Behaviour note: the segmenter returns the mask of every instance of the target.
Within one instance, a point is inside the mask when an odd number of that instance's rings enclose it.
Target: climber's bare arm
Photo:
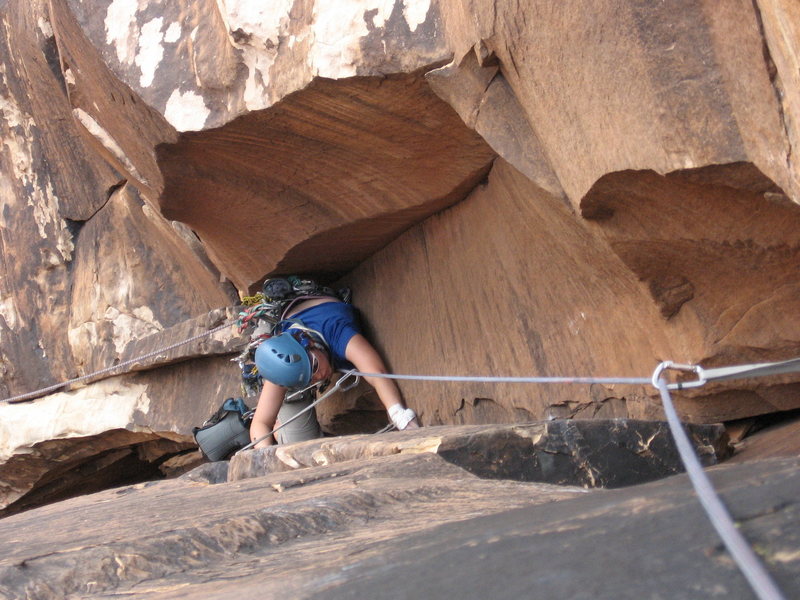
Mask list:
[[[286,388],[279,386],[264,379],[262,389],[254,415],[250,427],[250,437],[251,441],[257,440],[275,428],[278,413],[282,405]],[[274,436],[270,436],[257,444],[254,448],[262,448],[274,444]]]
[[[362,334],[355,334],[348,343],[345,350],[345,356],[359,371],[369,373],[387,373],[387,369],[381,356],[368,340]],[[374,387],[382,403],[387,410],[394,405],[398,404],[405,406],[400,392],[394,380],[374,377],[364,377]],[[414,419],[411,426],[418,426],[417,420]]]

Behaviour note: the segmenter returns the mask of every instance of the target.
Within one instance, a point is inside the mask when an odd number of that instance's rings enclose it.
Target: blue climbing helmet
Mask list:
[[[286,332],[268,338],[257,347],[255,353],[255,363],[259,373],[263,378],[279,386],[290,388],[305,387],[310,383],[312,372],[311,360],[306,349],[292,334]]]

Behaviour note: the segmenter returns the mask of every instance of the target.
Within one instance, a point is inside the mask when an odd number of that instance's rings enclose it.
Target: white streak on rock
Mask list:
[[[133,416],[138,411],[146,414],[149,410],[150,400],[147,394],[147,386],[130,384],[116,379],[109,379],[73,392],[55,394],[27,403],[0,405],[0,461],[6,460],[13,455],[29,452],[34,444],[49,440],[81,437],[99,434],[109,430],[125,428],[134,420]]]
[[[269,106],[284,93],[284,89],[300,89],[314,76],[336,79],[358,75],[358,68],[366,63],[380,61],[382,57],[364,57],[362,46],[365,37],[375,32],[379,35],[396,9],[414,31],[425,21],[431,6],[431,0],[351,0],[347,2],[328,2],[317,0],[313,3],[311,19],[305,26],[290,18],[290,12],[296,6],[294,0],[276,0],[266,3],[261,0],[216,0],[219,12],[228,29],[231,42],[240,52],[241,61],[249,68],[242,101],[249,110],[259,110]],[[275,65],[285,55],[292,55],[296,45],[302,45],[307,58],[305,64],[290,60],[294,66],[292,72],[282,71],[280,82],[271,80]]]
[[[164,37],[161,31],[163,24],[163,18],[159,17],[149,21],[149,22],[142,26],[138,42],[138,52],[135,59],[135,64],[141,69],[140,86],[144,88],[152,85],[155,76],[155,72],[164,55],[164,49],[162,45],[162,41]]]
[[[64,262],[70,261],[75,248],[73,235],[69,230],[65,221],[61,216],[59,210],[59,201],[53,188],[52,180],[47,180],[45,197],[49,199],[49,204],[53,205],[54,215],[54,222],[56,226],[55,243],[57,252],[60,256],[60,262],[52,261],[52,266],[57,266]],[[43,289],[47,288],[46,283]]]
[[[132,64],[136,54],[137,41],[139,33],[136,17],[138,10],[138,0],[113,0],[107,10],[105,21],[106,37],[106,42],[110,45],[114,46],[119,62],[128,65]]]
[[[320,76],[334,78],[356,76],[360,52],[355,52],[353,47],[359,48],[358,41],[369,33],[364,17],[366,8],[362,2],[349,2],[341,5],[324,2],[317,2],[314,7],[314,19],[313,30],[315,42],[312,52],[312,63]]]
[[[211,111],[206,106],[203,97],[191,90],[181,94],[180,90],[175,90],[171,95],[167,102],[164,115],[168,122],[179,131],[196,131],[202,129]]]
[[[83,322],[69,329],[67,333],[69,343],[74,356],[84,356],[91,353],[92,348],[109,343],[109,334],[117,355],[121,355],[129,343],[163,330],[163,326],[158,322],[149,307],[143,306],[132,309],[123,305],[130,295],[132,284],[130,276],[124,276],[132,271],[127,263],[120,268],[121,276],[116,287],[110,295],[101,286],[96,286],[97,292],[88,301],[88,305],[92,307],[90,314],[83,314]]]
[[[70,346],[74,353],[84,352],[89,348],[97,347],[100,343],[99,335],[97,329],[97,322],[89,321],[67,330],[67,339]]]
[[[269,97],[267,87],[269,80],[269,71],[275,61],[275,55],[252,52],[243,52],[243,59],[249,70],[249,74],[246,83],[243,98],[246,107],[250,110],[259,110],[267,107]]]
[[[276,449],[275,454],[276,458],[277,458],[291,469],[298,469],[303,466],[292,456],[290,451],[287,451],[285,446],[279,445]]]
[[[87,112],[79,108],[75,108],[72,113],[76,118],[87,130],[94,137],[118,160],[131,175],[141,181],[144,181],[136,169],[127,157],[122,149],[113,137]]]
[[[182,29],[178,22],[172,22],[165,33],[164,38],[164,42],[169,43],[174,43],[180,40]]]
[[[11,98],[0,97],[0,118],[6,122],[8,133],[2,141],[8,161],[12,169],[14,181],[4,181],[2,186],[10,191],[3,197],[6,204],[17,197],[16,187],[23,186],[31,191],[27,193],[27,205],[31,207],[34,220],[41,238],[47,240],[53,240],[61,259],[57,258],[55,254],[43,251],[42,257],[45,268],[57,266],[63,261],[69,260],[73,250],[72,237],[59,213],[59,200],[48,177],[42,182],[34,166],[34,152],[32,144],[37,135],[35,122],[30,116],[22,112]],[[5,75],[4,69],[0,74]]]
[[[0,117],[6,122],[8,129],[21,126],[28,127],[34,123],[29,116],[22,113],[16,103],[12,102],[10,97],[0,96]]]
[[[366,3],[363,8],[364,12],[362,18],[366,23],[366,11],[377,11],[375,15],[372,19],[372,25],[376,28],[383,28],[390,17],[396,2],[395,0],[373,0],[372,2]]]
[[[350,77],[357,74],[357,66],[363,62],[360,40],[369,34],[368,19],[374,29],[383,27],[390,16],[395,5],[395,0],[362,0],[345,3],[317,2],[314,6],[313,30],[315,42],[312,53],[312,62],[319,76],[334,78]]]
[[[11,295],[0,299],[0,316],[4,321],[6,326],[12,331],[16,329],[19,315],[16,304],[15,298]]]
[[[266,3],[261,0],[228,0],[219,7],[223,11],[223,16],[231,32],[241,30],[254,38],[249,45],[271,41],[273,45],[278,45],[278,39],[289,18],[289,12],[294,4],[294,0],[276,0]]]
[[[267,86],[270,78],[269,73],[277,57],[282,37],[288,36],[289,12],[293,5],[293,0],[279,0],[266,4],[258,0],[218,0],[220,12],[227,25],[231,42],[242,51],[242,59],[249,71],[243,98],[248,110],[258,110],[267,107],[269,103],[269,97]],[[242,32],[245,36],[236,36],[233,32]]]
[[[49,38],[53,37],[54,33],[50,22],[40,16],[37,21],[37,24],[44,37]]]
[[[414,32],[421,24],[425,22],[428,13],[430,9],[431,0],[405,0],[403,11],[404,17],[411,31]]]
[[[164,328],[155,320],[152,310],[148,307],[144,306],[132,310],[130,313],[124,313],[113,307],[108,307],[104,315],[104,320],[110,321],[113,327],[113,340],[116,352],[120,355],[127,344],[135,340],[143,338]]]

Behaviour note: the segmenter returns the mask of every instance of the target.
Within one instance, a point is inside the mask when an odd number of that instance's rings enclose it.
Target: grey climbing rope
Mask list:
[[[766,363],[756,363],[725,367],[707,369],[700,366],[665,361],[661,363],[662,369],[670,369],[691,372],[697,376],[696,380],[671,383],[665,384],[669,390],[680,390],[703,386],[712,381],[726,381],[800,372],[800,357],[790,360]],[[364,377],[384,378],[398,380],[493,383],[536,383],[607,384],[652,385],[657,388],[654,378],[624,377],[571,377],[567,376],[549,377],[508,377],[431,375],[409,374],[367,373],[353,370],[353,374]]]
[[[407,374],[367,373],[354,370],[350,373],[361,377],[382,378],[398,380],[408,380],[454,382],[503,383],[564,383],[587,384],[619,384],[646,385],[651,383],[651,378],[617,377],[544,377],[466,376],[415,375]]]
[[[700,387],[711,381],[724,381],[800,372],[800,357],[783,361],[763,363],[754,363],[741,365],[706,369],[698,365],[688,365],[673,363],[668,361],[662,364],[669,365],[669,368],[694,372],[698,378],[694,381],[687,381],[669,385],[668,389],[682,389]]]
[[[380,373],[349,372],[358,376],[405,380],[473,382],[490,383],[568,383],[651,384],[660,392],[667,421],[683,464],[698,497],[709,519],[741,571],[760,600],[784,600],[784,597],[748,543],[735,527],[732,519],[703,469],[685,432],[672,403],[669,390],[699,387],[712,380],[728,380],[800,372],[800,358],[772,363],[761,363],[714,369],[704,369],[697,365],[689,365],[664,361],[657,367],[651,378],[539,377],[492,377],[470,376],[400,375]],[[698,376],[696,381],[669,383],[662,377],[664,370],[676,370],[692,372]]]
[[[83,382],[92,379],[99,378],[131,365],[135,364],[200,339],[207,337],[232,325],[233,323],[227,322],[219,326],[176,343],[157,349],[145,354],[99,370],[56,384],[30,392],[21,394],[0,400],[0,403],[15,403],[40,397],[46,394],[74,384]]]
[[[672,402],[667,383],[662,375],[665,370],[672,368],[685,369],[686,365],[680,365],[676,367],[673,363],[663,362],[656,369],[652,378],[653,385],[659,390],[668,423],[687,474],[709,519],[736,563],[760,600],[784,600],[783,595],[746,540],[737,529],[731,517],[702,467],[686,434]]]

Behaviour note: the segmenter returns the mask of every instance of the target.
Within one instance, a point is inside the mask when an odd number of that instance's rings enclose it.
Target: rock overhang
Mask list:
[[[270,108],[245,115],[217,129],[181,134],[178,143],[158,145],[157,157],[165,183],[160,202],[165,216],[188,224],[199,235],[220,268],[240,290],[250,290],[271,272],[321,272],[330,276],[345,273],[415,223],[463,199],[487,174],[496,153],[461,121],[453,110],[430,90],[424,78],[425,69],[414,73],[338,80],[318,79]]]
[[[56,5],[62,40],[92,48],[112,76],[125,84],[162,125],[145,131],[138,143],[99,113],[98,105],[77,107],[90,133],[107,149],[109,142],[134,160],[122,166],[167,217],[187,223],[199,235],[216,266],[242,291],[251,291],[266,274],[277,271],[317,271],[330,278],[346,272],[411,225],[462,199],[487,173],[493,154],[424,84],[424,73],[449,61],[452,55],[444,39],[439,2],[428,0],[377,2],[366,0],[333,6],[320,2],[286,2],[266,8],[242,2],[182,1],[166,7],[148,2],[106,0],[93,7],[69,0]],[[71,86],[74,102],[81,103],[80,73]],[[153,153],[135,152],[142,141]]]

